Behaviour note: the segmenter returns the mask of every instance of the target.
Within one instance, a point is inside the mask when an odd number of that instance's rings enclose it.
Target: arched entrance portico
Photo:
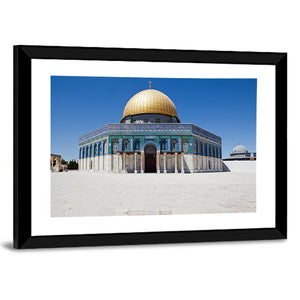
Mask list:
[[[156,172],[156,153],[157,149],[156,149],[155,145],[151,144],[149,144],[144,148],[145,158],[145,172],[147,173],[152,172]]]

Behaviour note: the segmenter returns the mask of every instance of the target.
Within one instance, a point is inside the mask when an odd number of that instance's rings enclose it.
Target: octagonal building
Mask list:
[[[119,124],[108,124],[84,135],[79,138],[79,170],[93,170],[101,172],[134,173],[154,172],[159,173],[188,173],[218,171],[222,171],[222,146],[220,137],[195,125],[181,123],[175,106],[171,99],[166,94],[152,88],[150,83],[149,89],[141,91],[130,98],[125,107]]]

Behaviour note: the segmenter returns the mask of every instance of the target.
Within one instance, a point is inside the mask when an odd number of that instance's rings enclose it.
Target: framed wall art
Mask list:
[[[285,239],[287,235],[287,53],[144,49],[34,46],[14,46],[14,248],[26,248],[122,245],[275,239]]]

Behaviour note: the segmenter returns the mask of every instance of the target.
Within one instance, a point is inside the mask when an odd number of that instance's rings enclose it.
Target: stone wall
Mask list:
[[[223,164],[226,166],[224,167],[227,171],[234,172],[256,172],[256,161],[252,161],[251,160],[247,161],[223,161]]]

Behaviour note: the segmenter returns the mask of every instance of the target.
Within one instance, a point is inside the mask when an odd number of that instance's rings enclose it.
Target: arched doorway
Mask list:
[[[156,172],[156,148],[153,144],[149,144],[144,148],[145,158],[145,172]]]

